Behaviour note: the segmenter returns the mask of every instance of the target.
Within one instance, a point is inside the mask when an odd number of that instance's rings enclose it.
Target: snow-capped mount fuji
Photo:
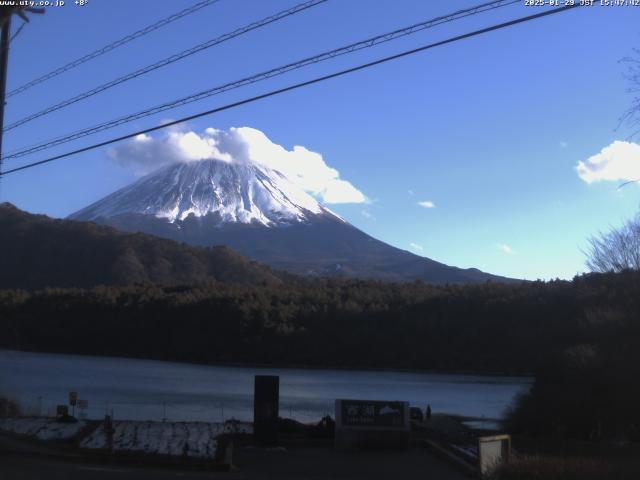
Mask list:
[[[348,223],[322,205],[279,172],[255,163],[230,163],[220,160],[202,160],[172,164],[150,174],[71,215],[69,219],[106,224],[125,231],[147,233],[194,245],[225,245],[254,260],[298,274],[350,276],[395,281],[423,280],[434,283],[471,283],[489,280],[511,281],[476,269],[459,269],[398,249],[369,236]]]
[[[71,215],[70,219],[95,220],[129,214],[149,215],[166,220],[170,223],[180,223],[190,216],[215,218],[218,224],[233,223],[262,225],[266,227],[274,227],[308,221],[315,215],[336,215],[320,205],[312,196],[297,187],[279,172],[254,163],[238,164],[215,160],[204,160],[185,163],[176,163],[140,180]]]

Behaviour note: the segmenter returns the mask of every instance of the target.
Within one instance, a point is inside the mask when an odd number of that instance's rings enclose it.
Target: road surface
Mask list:
[[[87,462],[76,459],[58,459],[29,454],[11,454],[0,452],[0,479],[5,480],[73,480],[80,479],[103,480],[146,480],[191,479],[260,480],[293,479],[301,480],[340,479],[413,479],[464,480],[468,478],[424,450],[412,450],[408,452],[339,453],[322,449],[294,449],[287,451],[242,453],[236,456],[238,468],[230,472],[218,472],[178,469],[174,467],[146,467],[129,464],[115,464]]]

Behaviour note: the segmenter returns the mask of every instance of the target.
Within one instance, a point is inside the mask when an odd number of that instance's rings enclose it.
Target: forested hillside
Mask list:
[[[155,358],[186,361],[309,365],[512,372],[531,372],[567,349],[591,348],[596,351],[619,340],[630,344],[621,352],[633,350],[638,337],[629,336],[637,327],[640,304],[640,274],[636,273],[582,276],[573,281],[533,282],[516,285],[494,284],[434,287],[423,283],[397,284],[349,280],[317,280],[306,284],[261,286],[223,284],[177,287],[146,285],[123,287],[98,287],[91,289],[52,289],[31,293],[13,290],[0,293],[1,346],[6,348]]]
[[[48,287],[90,287],[96,285],[127,285],[143,282],[151,282],[165,285],[186,284],[217,281],[247,283],[280,283],[285,274],[277,273],[267,267],[248,260],[226,247],[205,248],[189,246],[143,234],[122,233],[112,228],[88,223],[54,219],[41,215],[33,215],[22,211],[9,204],[5,203],[0,205],[0,288],[38,289]]]

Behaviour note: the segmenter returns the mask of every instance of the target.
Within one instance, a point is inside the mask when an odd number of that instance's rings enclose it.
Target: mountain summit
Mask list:
[[[91,221],[112,226],[121,230],[147,233],[194,245],[225,245],[254,260],[297,274],[346,276],[396,281],[422,280],[434,283],[472,283],[490,280],[505,281],[510,280],[473,269],[456,268],[398,249],[373,238],[349,224],[319,203],[279,172],[255,163],[240,163],[217,160],[202,160],[172,164],[154,172],[73,214],[69,218],[73,220]]]
[[[183,163],[175,163],[141,179],[134,183],[71,215],[69,219],[95,220],[127,214],[151,215],[172,223],[181,222],[192,216],[197,218],[206,217],[220,225],[228,223],[251,224],[274,227],[309,221],[313,215],[335,215],[323,207],[314,199],[291,182],[279,172],[254,163],[239,164],[210,159]]]

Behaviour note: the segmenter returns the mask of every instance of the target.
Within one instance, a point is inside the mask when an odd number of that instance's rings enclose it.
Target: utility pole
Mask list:
[[[3,162],[2,153],[2,146],[4,122],[5,98],[9,49],[10,37],[9,39],[11,24],[11,13],[4,20],[0,36],[0,180],[2,177],[2,166]]]
[[[1,24],[0,41],[0,181],[2,180],[3,164],[3,156],[2,152],[3,142],[4,118],[4,113],[6,101],[6,86],[8,66],[9,49],[11,40],[10,38],[11,22],[12,15],[16,14],[21,17],[24,22],[30,22],[25,12],[42,14],[46,11],[42,8],[5,6],[0,8],[0,20]]]

